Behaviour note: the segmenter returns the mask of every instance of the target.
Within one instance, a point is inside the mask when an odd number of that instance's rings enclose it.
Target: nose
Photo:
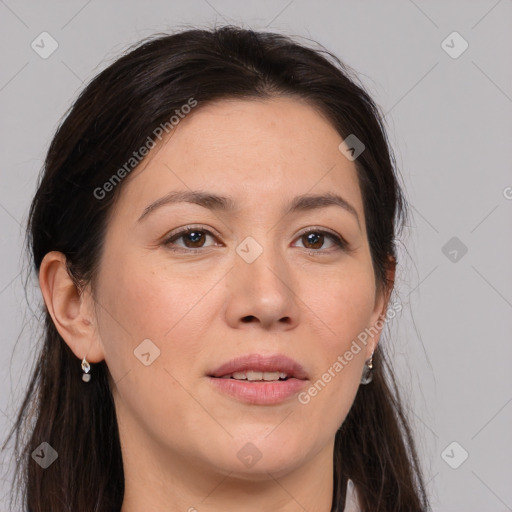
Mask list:
[[[235,256],[234,267],[228,275],[227,290],[228,290],[227,305],[225,312],[227,322],[232,328],[245,329],[257,326],[266,330],[291,330],[299,323],[299,298],[297,294],[297,280],[279,249],[273,247],[269,244],[260,246],[261,253],[252,261],[244,256],[243,248],[255,249],[249,245],[242,245],[242,249]]]

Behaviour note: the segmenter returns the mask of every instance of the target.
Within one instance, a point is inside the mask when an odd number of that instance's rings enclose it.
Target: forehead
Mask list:
[[[197,107],[176,126],[171,133],[130,176],[120,199],[142,210],[151,201],[173,190],[207,190],[220,195],[232,197],[243,205],[259,207],[287,201],[295,196],[310,193],[338,192],[351,202],[362,218],[362,206],[355,165],[340,152],[338,147],[342,139],[334,127],[315,107],[301,99],[289,97],[279,97],[268,99],[228,99]]]
[[[176,148],[179,144],[183,156],[188,156],[196,160],[211,160],[233,158],[232,166],[243,163],[242,171],[246,168],[255,167],[261,162],[273,162],[276,172],[285,167],[286,160],[296,163],[298,159],[303,162],[325,163],[338,155],[339,134],[317,109],[302,99],[289,97],[278,97],[263,99],[259,98],[222,100],[199,108],[180,123],[167,141]]]

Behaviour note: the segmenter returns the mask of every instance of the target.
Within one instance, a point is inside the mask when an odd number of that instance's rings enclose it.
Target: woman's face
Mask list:
[[[377,294],[355,166],[338,148],[342,137],[310,106],[294,98],[265,100],[229,100],[198,108],[175,127],[171,137],[127,178],[108,224],[95,293],[95,319],[99,344],[114,381],[113,390],[125,461],[149,458],[164,472],[173,464],[183,470],[190,466],[252,479],[269,472],[277,477],[314,460],[332,460],[333,438],[347,414],[357,392],[365,359],[369,358],[379,338],[371,337],[349,361],[343,357],[361,332],[374,325],[385,310],[385,299]],[[281,370],[290,378],[275,382],[212,378],[217,369],[236,358],[250,358],[220,372],[238,369],[251,379],[275,379]],[[339,195],[349,206],[304,197]],[[185,200],[192,191],[227,199],[217,199]],[[302,374],[278,358],[288,357],[302,367]],[[338,235],[346,241],[346,248],[336,244]],[[174,202],[161,200],[178,192]],[[341,355],[346,364],[335,365]],[[193,232],[178,234],[190,226]]]

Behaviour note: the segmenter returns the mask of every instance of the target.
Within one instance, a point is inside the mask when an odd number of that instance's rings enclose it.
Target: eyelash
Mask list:
[[[216,238],[214,234],[203,226],[197,225],[199,226],[190,226],[170,235],[163,243],[168,249],[174,252],[196,253],[203,252],[205,248],[177,248],[170,246],[173,242],[192,232],[201,232]],[[331,239],[337,247],[328,250],[316,249],[305,249],[309,254],[314,256],[330,254],[334,251],[341,250],[348,250],[348,243],[341,237],[329,231],[322,229],[316,229],[312,228],[300,234],[297,239],[301,238],[312,233],[324,235]]]

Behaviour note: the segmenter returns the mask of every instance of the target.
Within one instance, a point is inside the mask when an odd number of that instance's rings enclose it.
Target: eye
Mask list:
[[[201,226],[196,227],[188,227],[177,232],[172,233],[164,242],[164,243],[169,249],[177,252],[181,251],[190,252],[198,252],[205,247],[205,242],[208,237],[214,238],[214,236],[210,231],[205,229]],[[181,238],[185,246],[176,246],[175,242],[180,240]]]
[[[163,243],[171,250],[177,252],[199,252],[203,249],[212,246],[204,245],[208,237],[215,239],[215,236],[207,229],[202,226],[189,226],[184,229],[171,233]],[[304,244],[304,248],[312,254],[330,253],[332,250],[347,249],[348,245],[346,241],[338,235],[322,229],[311,229],[308,231],[304,232],[299,236],[298,240],[302,240]],[[331,244],[327,249],[323,248],[326,240],[330,240]],[[183,242],[183,245],[176,244],[177,240]]]
[[[320,251],[325,242],[326,238],[330,240],[335,245],[331,245],[331,249],[333,246],[335,250],[347,248],[347,242],[339,236],[326,230],[316,229],[301,233],[298,240],[302,240],[305,246],[304,248],[313,253],[324,252],[333,252],[329,250]]]

